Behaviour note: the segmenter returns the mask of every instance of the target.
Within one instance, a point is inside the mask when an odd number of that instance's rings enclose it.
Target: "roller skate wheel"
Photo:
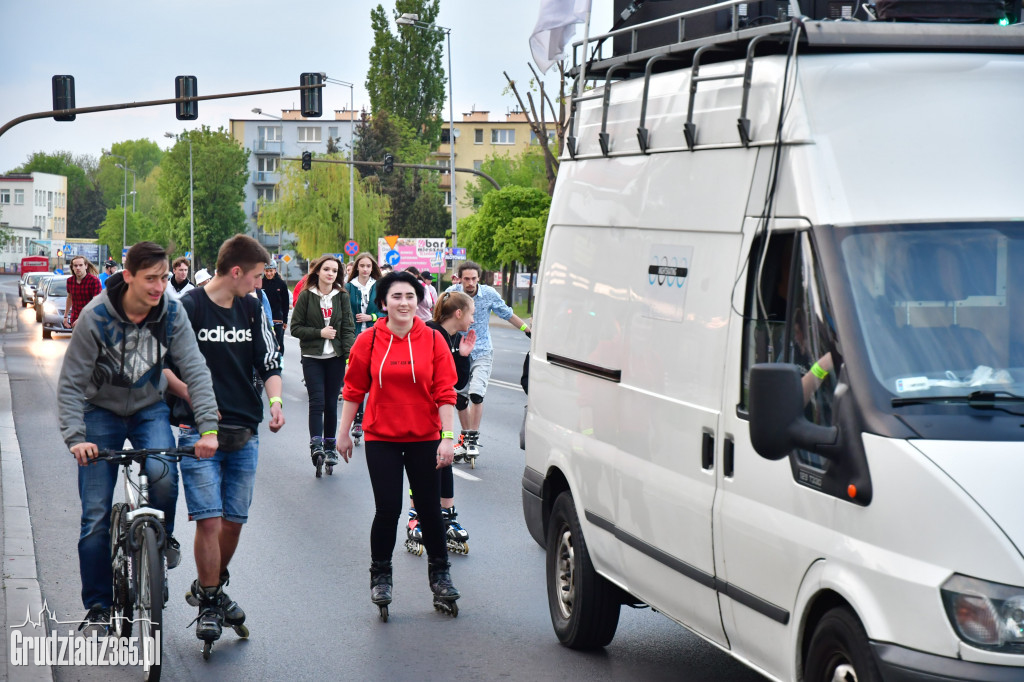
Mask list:
[[[476,457],[474,456],[469,458],[470,464],[472,469],[476,469],[475,468]]]
[[[324,459],[322,456],[318,456],[316,464],[316,470],[315,474],[316,478],[321,478],[323,469]]]
[[[247,639],[249,638],[250,634],[248,627],[243,624],[239,624],[241,625],[232,626],[235,632],[240,638]]]
[[[213,641],[206,641],[204,644],[202,653],[204,660],[209,660],[212,651]]]
[[[389,610],[387,605],[383,605],[379,607],[379,617],[381,621],[387,623],[389,615]]]
[[[329,464],[326,464],[325,467],[326,473],[329,475],[333,475],[333,465]]]

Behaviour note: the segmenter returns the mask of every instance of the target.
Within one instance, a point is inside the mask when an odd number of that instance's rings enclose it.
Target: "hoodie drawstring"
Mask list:
[[[410,333],[406,336],[408,344],[410,360],[411,364],[412,378],[414,384],[416,383],[415,376],[415,370],[414,361],[411,343],[411,330]]]
[[[394,335],[389,335],[389,344],[384,356],[379,366],[378,379],[380,388],[383,388],[382,377],[383,368],[394,339]],[[411,367],[412,380],[414,384],[416,383],[415,374],[415,368],[413,352],[411,344],[411,332],[406,337],[409,350],[409,354]]]

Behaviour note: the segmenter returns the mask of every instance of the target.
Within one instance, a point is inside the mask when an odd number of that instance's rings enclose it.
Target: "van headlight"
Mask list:
[[[942,585],[941,592],[947,614],[954,628],[963,641],[979,648],[1006,653],[1024,654],[1024,588],[987,581],[962,575],[955,574]]]
[[[57,314],[57,308],[55,304],[50,301],[46,301],[43,305],[43,309],[44,313],[51,314]]]

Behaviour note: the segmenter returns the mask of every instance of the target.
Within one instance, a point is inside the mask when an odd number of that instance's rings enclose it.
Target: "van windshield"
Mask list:
[[[976,399],[978,395],[1024,396],[1024,267],[1024,225],[1017,223],[957,223],[940,225],[903,225],[842,230],[841,252],[874,376],[893,397],[894,406],[944,398]]]

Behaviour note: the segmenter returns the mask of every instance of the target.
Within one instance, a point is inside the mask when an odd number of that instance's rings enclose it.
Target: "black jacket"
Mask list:
[[[273,278],[268,278],[264,276],[263,286],[263,290],[269,302],[274,322],[287,322],[291,298],[286,284],[280,274],[276,273]]]

